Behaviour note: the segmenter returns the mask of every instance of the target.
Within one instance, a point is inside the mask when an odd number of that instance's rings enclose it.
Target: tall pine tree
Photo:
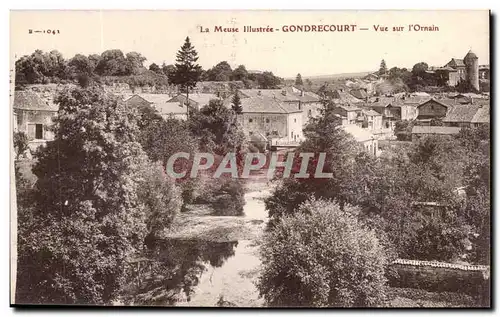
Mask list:
[[[303,85],[303,81],[300,73],[298,73],[295,80],[295,85],[300,86],[302,86]]]
[[[236,92],[233,97],[232,102],[232,108],[235,112],[237,114],[241,114],[242,110],[243,110],[241,104],[241,100],[237,91]]]
[[[185,42],[181,48],[177,53],[176,58],[175,70],[167,75],[170,82],[180,87],[182,91],[186,91],[186,103],[189,117],[189,90],[193,88],[200,79],[202,71],[201,66],[196,63],[198,59],[198,54],[188,37],[186,37]]]
[[[380,64],[379,73],[381,75],[383,75],[387,73],[387,68],[386,63],[384,59],[383,58]]]

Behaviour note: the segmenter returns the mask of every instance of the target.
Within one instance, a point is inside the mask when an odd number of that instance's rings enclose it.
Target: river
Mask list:
[[[259,189],[253,189],[245,194],[244,216],[239,217],[227,216],[212,216],[208,214],[182,214],[179,218],[179,232],[174,232],[166,239],[159,241],[153,251],[145,257],[151,259],[142,263],[135,272],[139,271],[137,282],[130,283],[128,304],[140,305],[181,306],[216,306],[220,298],[236,306],[253,307],[263,305],[263,300],[259,298],[255,283],[259,273],[260,260],[258,253],[259,239],[267,222],[267,214],[263,199],[271,193],[267,186]],[[208,231],[211,238],[206,238],[203,233]]]

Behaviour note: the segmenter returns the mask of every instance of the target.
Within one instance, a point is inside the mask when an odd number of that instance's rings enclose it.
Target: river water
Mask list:
[[[130,292],[132,302],[136,305],[156,305],[195,306],[216,306],[220,298],[237,306],[251,307],[263,305],[263,300],[258,296],[258,292],[254,284],[259,273],[260,260],[258,253],[258,239],[252,240],[214,242],[192,239],[188,240],[172,239],[160,241],[148,257],[155,260],[143,266],[142,278],[132,285]],[[267,220],[267,214],[263,199],[270,193],[270,189],[262,189],[245,193],[244,219],[246,223],[258,223],[262,225],[248,227],[259,231],[256,236],[260,236]]]

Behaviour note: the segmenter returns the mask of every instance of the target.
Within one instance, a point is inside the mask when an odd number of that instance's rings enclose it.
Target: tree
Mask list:
[[[159,66],[155,63],[153,63],[149,66],[149,70],[150,70],[156,73],[163,73],[163,72]]]
[[[143,185],[140,174],[148,160],[140,145],[136,140],[137,128],[134,120],[135,114],[130,112],[114,97],[95,87],[85,89],[65,89],[54,101],[59,104],[59,113],[55,121],[55,139],[39,152],[33,171],[38,179],[35,190],[33,208],[20,211],[18,250],[19,258],[16,303],[71,304],[109,304],[119,293],[126,280],[126,261],[142,248],[147,229],[145,208],[138,195],[140,189]]]
[[[381,75],[383,75],[387,73],[387,68],[386,63],[384,59],[383,58],[380,64],[379,71],[380,76]]]
[[[241,100],[238,91],[236,91],[233,97],[232,102],[232,107],[233,111],[237,114],[241,114],[241,113],[243,109],[241,105]]]
[[[313,88],[312,87],[312,82],[308,77],[306,80],[306,83],[309,89]]]
[[[264,72],[260,74],[255,74],[255,78],[259,86],[259,88],[264,89],[268,89],[277,88],[277,87],[281,82],[279,78],[275,76],[272,72],[264,71],[266,72]]]
[[[239,81],[243,81],[247,79],[248,77],[248,73],[244,65],[240,65],[232,71],[232,80]]]
[[[130,74],[130,67],[122,51],[118,49],[114,49],[110,50],[107,50],[102,53],[99,63],[96,67],[96,72],[103,76],[121,76]]]
[[[186,104],[189,110],[189,90],[194,87],[200,78],[202,69],[201,66],[196,63],[198,59],[198,55],[195,49],[191,44],[189,37],[186,37],[185,42],[177,54],[176,57],[175,71],[171,74],[167,74],[169,81],[175,85],[179,86],[186,94]],[[188,118],[189,116],[189,111],[188,112]]]
[[[388,261],[387,252],[381,244],[374,231],[368,229],[355,217],[360,211],[356,208],[348,206],[342,209],[335,202],[311,199],[302,204],[295,215],[285,217],[270,231],[266,233],[260,251],[263,267],[257,285],[259,291],[269,306],[342,307],[356,307],[377,306],[383,302],[386,279],[384,271]]]
[[[126,59],[127,65],[126,70],[127,68],[127,74],[137,74],[141,71],[140,70],[144,68],[143,64],[146,59],[146,58],[141,55],[140,53],[134,52],[130,52],[126,54]]]
[[[232,78],[233,72],[230,65],[229,65],[227,61],[222,61],[212,68],[208,70],[206,76],[208,81],[228,81]]]
[[[295,80],[295,85],[298,86],[303,86],[303,83],[302,78],[300,73],[298,73]]]
[[[235,153],[240,151],[245,139],[243,132],[238,127],[236,123],[235,113],[226,107],[221,100],[213,99],[198,112],[194,112],[188,123],[192,134],[196,136],[200,141],[200,147],[202,150],[222,156],[226,155],[229,151]]]
[[[175,71],[175,66],[173,65],[167,65],[164,63],[163,63],[161,68],[163,72],[167,77],[172,75]]]
[[[18,159],[25,153],[28,148],[28,142],[29,140],[27,135],[23,132],[15,132],[13,138],[14,147],[16,154],[16,159]]]
[[[428,64],[424,62],[420,62],[420,63],[415,64],[412,69],[412,71],[413,75],[423,77],[423,75],[428,69]]]

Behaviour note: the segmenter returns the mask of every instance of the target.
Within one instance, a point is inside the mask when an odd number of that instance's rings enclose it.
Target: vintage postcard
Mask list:
[[[123,306],[397,308],[401,307],[490,308],[490,245],[490,12],[486,10],[436,11],[59,11],[10,11],[11,205],[11,305],[68,305]]]

